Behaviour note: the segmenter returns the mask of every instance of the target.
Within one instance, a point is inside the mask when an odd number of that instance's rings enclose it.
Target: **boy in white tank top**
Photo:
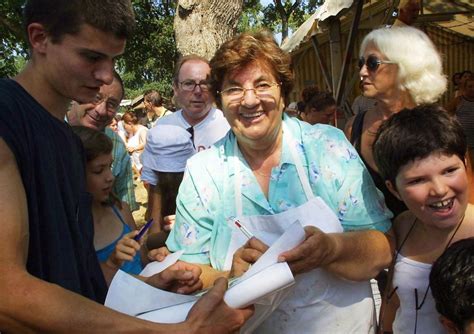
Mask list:
[[[397,239],[397,250],[389,277],[393,277],[385,294],[385,311],[382,319],[385,331],[397,333],[447,333],[439,321],[429,283],[429,274],[433,263],[453,242],[474,236],[474,206],[468,203],[468,185],[465,160],[466,148],[466,141],[461,125],[443,110],[435,106],[425,105],[410,110],[404,109],[390,118],[380,127],[374,145],[374,157],[380,174],[384,177],[388,189],[408,206],[408,210],[398,216],[394,222],[394,229]],[[392,325],[393,316],[396,311],[395,318]]]

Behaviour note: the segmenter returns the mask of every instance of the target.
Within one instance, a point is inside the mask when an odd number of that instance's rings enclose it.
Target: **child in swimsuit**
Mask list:
[[[121,269],[131,274],[139,274],[143,267],[142,263],[147,262],[146,258],[142,259],[140,251],[141,245],[132,238],[138,234],[132,214],[127,204],[119,200],[112,192],[114,177],[111,171],[113,161],[112,152],[113,145],[111,141],[104,133],[85,127],[73,127],[75,132],[80,138],[84,147],[86,158],[87,191],[92,195],[92,209],[94,225],[94,246],[105,277],[109,282],[117,270]]]

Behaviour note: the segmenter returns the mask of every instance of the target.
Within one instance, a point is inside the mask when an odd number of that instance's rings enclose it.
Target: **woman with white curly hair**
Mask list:
[[[345,131],[347,136],[355,147],[364,161],[377,187],[384,193],[386,204],[395,216],[406,210],[406,206],[389,192],[377,170],[372,153],[372,145],[378,129],[382,122],[394,114],[405,108],[412,108],[420,104],[436,102],[446,89],[447,79],[443,73],[441,57],[427,35],[420,30],[409,26],[402,27],[385,27],[374,30],[365,37],[360,48],[360,58],[359,63],[361,82],[364,96],[376,99],[377,103],[374,107],[357,115],[348,122]]]

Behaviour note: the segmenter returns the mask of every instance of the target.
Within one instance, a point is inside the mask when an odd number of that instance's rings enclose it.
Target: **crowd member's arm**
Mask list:
[[[451,100],[446,106],[446,110],[450,115],[454,116],[456,112],[456,110],[461,100],[461,97],[458,96]]]
[[[120,212],[126,223],[130,228],[132,230],[136,230],[137,228],[137,226],[134,218],[129,206],[127,202],[122,201],[121,206]]]
[[[114,161],[113,168],[113,172],[115,179],[113,190],[120,200],[126,202],[132,212],[138,210],[138,204],[136,203],[133,180],[133,174],[131,160],[124,143],[117,138],[113,138],[114,145],[113,152]]]
[[[161,192],[158,183],[158,173],[152,169],[147,164],[149,160],[150,153],[146,149],[142,155],[143,165],[141,176],[142,181],[147,183],[149,188],[148,191],[148,205],[146,215],[146,220],[153,219],[154,223],[149,230],[149,234],[157,233],[161,231]]]
[[[149,206],[151,202],[150,217],[154,222],[149,231],[150,234],[157,233],[162,231],[162,226],[161,228],[162,222],[161,212],[162,202],[162,195],[158,185],[150,185],[149,198]]]
[[[235,310],[227,307],[222,300],[225,289],[225,282],[219,282],[218,286],[200,300],[190,312],[187,321],[183,323],[170,325],[156,324],[121,314],[56,285],[39,279],[29,274],[26,269],[29,232],[26,196],[14,156],[3,140],[0,139],[0,204],[2,227],[0,242],[3,247],[0,256],[0,316],[1,330],[7,332],[64,332],[113,333],[123,331],[137,333],[167,333],[171,332],[184,333],[203,332],[215,325],[224,333],[229,333],[242,325],[251,316],[252,310]]]
[[[218,278],[222,277],[226,278],[230,276],[228,271],[220,271],[213,268],[208,264],[199,264],[195,263],[194,265],[198,266],[200,268],[201,272],[200,278],[203,284],[203,288],[207,288],[213,285]],[[160,247],[162,248],[151,250],[148,254],[148,258],[152,261],[160,261],[160,262],[164,260],[166,256],[170,254],[170,251],[165,247]],[[244,270],[238,265],[238,272],[242,272]],[[237,276],[241,276],[239,275],[233,275],[229,277]]]
[[[137,151],[142,151],[146,145],[147,135],[148,130],[142,130],[139,135],[139,145],[134,149]]]
[[[201,279],[203,283],[203,288],[208,288],[214,285],[217,279],[222,278],[228,278],[229,276],[229,272],[227,271],[219,271],[211,267],[211,265],[207,264],[196,264],[202,271],[201,275]]]
[[[348,140],[350,141],[352,134],[352,129],[355,117],[356,116],[352,116],[352,117],[348,119],[344,128],[344,133],[347,139]]]

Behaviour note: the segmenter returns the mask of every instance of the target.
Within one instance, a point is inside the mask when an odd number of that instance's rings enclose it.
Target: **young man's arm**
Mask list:
[[[0,207],[0,218],[2,229],[0,240],[2,247],[0,254],[0,330],[7,332],[72,332],[101,333],[123,331],[142,333],[197,332],[211,326],[212,322],[221,324],[222,333],[229,332],[241,326],[251,314],[251,310],[235,310],[226,306],[222,299],[225,288],[223,281],[209,296],[205,295],[191,311],[185,323],[170,325],[155,324],[121,314],[58,286],[39,279],[29,274],[26,269],[29,232],[26,196],[14,156],[3,140],[0,139]],[[221,323],[225,319],[227,325]]]

